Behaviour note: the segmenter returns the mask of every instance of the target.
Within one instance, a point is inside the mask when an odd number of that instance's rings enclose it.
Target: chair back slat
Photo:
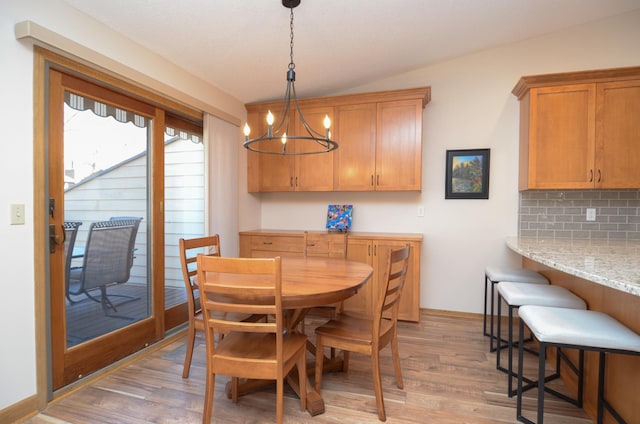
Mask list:
[[[374,312],[374,333],[379,334],[381,323],[383,319],[390,319],[394,322],[397,321],[399,301],[405,281],[407,272],[410,253],[410,245],[407,245],[400,249],[393,250],[389,252],[385,274],[384,283],[379,294]],[[390,309],[391,313],[390,318],[384,318],[383,314]]]

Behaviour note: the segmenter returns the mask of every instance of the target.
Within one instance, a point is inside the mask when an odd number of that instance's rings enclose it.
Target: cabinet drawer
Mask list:
[[[304,253],[304,238],[300,236],[251,236],[251,250],[291,253]]]
[[[346,254],[346,233],[308,233],[307,236],[306,252],[307,256],[316,256],[336,258],[344,258]]]

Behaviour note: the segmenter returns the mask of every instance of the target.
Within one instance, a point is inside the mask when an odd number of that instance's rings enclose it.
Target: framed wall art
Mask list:
[[[490,149],[470,149],[466,150],[446,150],[446,170],[445,193],[445,199],[488,199],[489,195],[489,177]]]

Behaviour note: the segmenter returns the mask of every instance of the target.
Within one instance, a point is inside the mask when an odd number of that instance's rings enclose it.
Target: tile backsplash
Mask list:
[[[519,201],[519,235],[541,238],[631,240],[640,240],[640,190],[536,190],[520,192]],[[587,208],[595,208],[596,216],[596,221],[586,221]]]

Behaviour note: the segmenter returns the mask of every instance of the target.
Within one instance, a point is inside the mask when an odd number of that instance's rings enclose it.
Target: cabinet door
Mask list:
[[[597,84],[596,137],[597,144],[595,172],[596,188],[640,188],[640,80],[617,82]]]
[[[376,123],[376,104],[370,103],[366,104],[347,105],[338,107],[336,111],[338,149],[334,153],[334,191],[374,191]]]
[[[595,134],[595,84],[579,84],[577,85],[537,88],[531,89],[530,102],[528,188],[549,189],[557,188],[570,189],[594,188]]]
[[[412,100],[383,102],[377,104],[377,123],[375,181],[376,190],[381,191],[416,190],[421,190],[422,136],[422,103],[420,99]]]
[[[264,153],[248,152],[247,162],[248,170],[248,192],[255,192],[294,191],[294,161],[292,156],[286,156],[279,154],[270,154]],[[251,129],[251,138],[258,137],[266,133],[267,126],[266,119],[267,111],[262,109],[256,110],[252,110],[248,112],[247,121]],[[278,153],[282,151],[282,142],[278,139],[270,141],[264,141],[260,142],[260,149],[263,150]],[[294,146],[287,146],[293,149]]]
[[[372,312],[372,299],[373,287],[377,285],[375,268],[373,274],[369,281],[362,286],[356,295],[344,301],[344,310],[370,316]],[[373,267],[373,242],[370,240],[348,238],[347,251],[347,260],[362,262],[367,264]]]
[[[260,192],[269,192],[292,191],[295,189],[294,184],[294,161],[292,156],[275,154],[259,153],[260,184]],[[269,151],[280,152],[282,148],[282,143],[278,140],[264,141],[262,148]]]
[[[296,191],[333,191],[333,184],[334,152],[325,153],[311,154],[295,156],[295,176],[294,183]],[[319,132],[324,131],[324,118],[328,115],[331,120],[333,126],[335,126],[334,112],[332,107],[310,107],[306,108],[300,108],[305,119],[312,129]],[[297,140],[295,143],[296,152],[314,152],[319,150],[319,145],[309,140]],[[307,131],[297,117],[295,113],[296,135],[308,135]]]

